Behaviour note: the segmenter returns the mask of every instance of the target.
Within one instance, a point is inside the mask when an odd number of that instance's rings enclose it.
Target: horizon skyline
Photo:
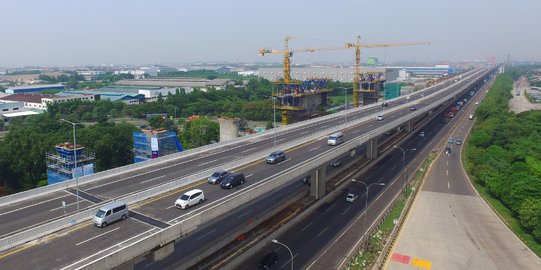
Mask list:
[[[278,1],[272,5],[246,0],[227,2],[204,0],[186,3],[164,0],[159,0],[150,4],[125,0],[113,1],[97,0],[91,3],[71,1],[6,0],[3,6],[7,12],[0,17],[0,25],[10,26],[3,31],[4,41],[0,49],[0,66],[13,67],[36,66],[61,67],[110,64],[129,65],[206,63],[211,62],[255,62],[272,63],[281,61],[281,55],[258,56],[259,48],[283,49],[283,39],[289,35],[298,37],[290,41],[290,49],[340,47],[349,42],[355,42],[357,34],[362,36],[361,43],[372,43],[430,41],[430,45],[361,49],[361,59],[365,62],[367,57],[377,57],[382,62],[455,62],[493,57],[499,62],[506,62],[508,53],[513,61],[541,61],[536,44],[541,42],[541,37],[526,34],[522,29],[537,29],[541,24],[536,20],[535,11],[541,9],[541,1],[523,0],[520,5],[511,5],[505,0],[480,0],[472,3],[466,0],[444,1],[415,0],[404,3],[398,0],[382,0],[373,12],[362,12],[366,4],[351,0],[345,0],[330,4],[321,0]],[[354,50],[346,49],[332,52],[298,53],[292,58],[292,63],[335,61],[339,63],[355,63]],[[521,14],[521,19],[508,19],[510,14]],[[284,13],[283,5],[289,7]]]

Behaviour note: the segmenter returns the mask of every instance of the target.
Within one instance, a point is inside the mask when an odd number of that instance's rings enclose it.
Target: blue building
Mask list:
[[[135,104],[143,103],[145,99],[144,94],[130,94],[114,92],[90,91],[66,91],[55,94],[61,96],[75,95],[86,94],[84,95],[92,94],[96,96],[95,100],[109,100],[113,102],[120,101],[130,105]]]
[[[141,131],[137,131],[133,132],[134,150],[134,163],[142,162],[147,160],[156,158],[170,154],[184,151],[177,137],[175,132],[169,131],[162,129],[154,130],[148,129],[144,129]]]
[[[46,90],[54,90],[63,91],[65,90],[65,86],[60,84],[52,84],[48,85],[34,85],[22,86],[10,87],[5,90],[5,93],[10,94],[23,93],[27,93],[38,92]]]

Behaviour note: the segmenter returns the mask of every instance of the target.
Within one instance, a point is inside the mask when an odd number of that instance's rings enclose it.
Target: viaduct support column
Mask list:
[[[165,258],[174,252],[174,241],[164,245],[158,249],[154,250],[151,252],[151,256],[153,261],[157,261],[161,260]]]
[[[324,196],[326,191],[326,166],[322,166],[324,167],[319,168],[311,173],[310,178],[310,195],[318,199]]]
[[[377,138],[374,138],[367,142],[366,151],[366,157],[370,159],[375,159],[377,158],[378,144]]]
[[[410,119],[407,123],[405,128],[407,133],[410,133],[413,129],[413,118],[411,121]]]

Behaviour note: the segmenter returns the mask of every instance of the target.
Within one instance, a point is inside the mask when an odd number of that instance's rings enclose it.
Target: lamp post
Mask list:
[[[293,270],[293,261],[294,259],[293,254],[290,248],[286,245],[282,243],[275,239],[272,239],[271,241],[276,244],[282,245],[283,246],[287,248],[290,253],[291,259],[291,270]]]
[[[366,217],[368,213],[368,207],[367,209],[368,199],[368,194],[369,188],[373,185],[385,186],[385,183],[380,182],[374,183],[371,184],[367,186],[363,181],[359,180],[352,179],[352,182],[355,182],[360,183],[364,185],[366,189],[365,198],[365,212],[363,224],[363,229],[366,233]]]
[[[405,168],[405,153],[408,151],[416,151],[416,148],[409,149],[405,149],[396,145],[393,145],[393,147],[401,150],[403,154],[402,159],[402,170],[404,170]],[[408,170],[406,169],[406,178],[404,186],[406,185],[408,178]]]
[[[274,92],[273,90],[273,95],[271,96],[273,100],[273,134],[274,148],[276,148],[276,107],[275,103],[276,97],[274,96]]]
[[[79,199],[79,195],[78,178],[75,173],[76,168],[77,170],[77,165],[76,146],[76,131],[75,127],[77,123],[74,123],[64,119],[59,119],[62,121],[71,124],[73,127],[73,145],[74,163],[74,167],[72,171],[72,178],[74,178],[76,183],[76,196],[77,208],[77,212],[81,211],[80,210]]]
[[[347,107],[347,88],[344,87],[344,108],[345,124],[347,121],[347,111],[346,113]]]

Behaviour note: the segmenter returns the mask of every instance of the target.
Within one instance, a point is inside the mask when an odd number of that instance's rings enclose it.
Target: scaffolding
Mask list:
[[[363,73],[359,74],[359,84],[357,88],[361,96],[362,101],[362,105],[367,105],[377,103],[379,99],[383,97],[384,84],[386,80],[384,73],[374,72]]]
[[[48,181],[48,185],[61,182],[77,177],[80,177],[93,174],[94,170],[95,154],[90,152],[85,151],[85,147],[78,144],[74,147],[74,145],[70,143],[63,143],[55,145],[55,152],[50,152],[46,153],[46,158]]]
[[[314,79],[309,79],[302,81],[291,81],[288,83],[284,81],[279,81],[275,83],[276,91],[273,92],[273,96],[277,101],[273,104],[274,108],[282,111],[282,123],[285,125],[307,119],[318,115],[324,113],[324,109],[327,105],[327,93],[332,91],[332,89],[327,88],[328,79],[319,78]]]
[[[164,129],[154,129],[146,128],[139,131],[133,131],[134,151],[134,163],[142,162],[151,159],[183,151],[181,144],[177,137],[175,132],[171,131],[167,131]]]

